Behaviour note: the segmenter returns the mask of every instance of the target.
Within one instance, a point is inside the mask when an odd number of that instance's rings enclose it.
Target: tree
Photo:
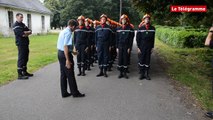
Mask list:
[[[213,12],[213,4],[212,0],[169,0],[165,1],[159,0],[131,0],[131,2],[138,12],[139,12],[141,18],[145,13],[148,13],[152,15],[152,18],[154,18],[154,22],[157,24],[166,25],[183,25],[183,26],[187,25],[196,27],[200,27],[201,25],[206,26],[208,26],[212,24],[213,18],[212,14]],[[207,5],[208,11],[205,13],[171,13],[170,10],[170,6],[173,5]]]
[[[56,28],[60,26],[60,10],[61,8],[59,0],[44,0],[44,4],[47,8],[51,10],[52,13],[51,18],[51,27],[52,27]]]

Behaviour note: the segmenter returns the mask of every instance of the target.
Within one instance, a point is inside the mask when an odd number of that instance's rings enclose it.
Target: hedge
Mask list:
[[[203,32],[203,30],[195,29],[187,29],[179,27],[157,27],[156,35],[158,39],[174,47],[181,48],[197,48],[204,47],[205,37],[206,39],[207,33],[208,32]]]

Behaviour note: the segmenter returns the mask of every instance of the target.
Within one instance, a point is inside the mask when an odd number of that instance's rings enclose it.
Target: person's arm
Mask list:
[[[154,48],[155,40],[155,31],[152,39],[152,50]],[[155,27],[154,30],[156,31]]]
[[[64,52],[66,60],[66,66],[69,70],[70,69],[72,64],[69,58],[69,49],[67,45],[65,45],[64,48]]]
[[[71,33],[65,33],[64,42],[64,52],[66,60],[66,66],[69,70],[70,69],[72,64],[70,59],[68,58],[70,58],[69,55],[69,50],[68,46],[71,39]]]
[[[32,34],[32,30],[30,30],[24,23],[24,30],[25,36],[28,36]]]
[[[211,27],[209,31],[208,35],[206,39],[205,44],[207,46],[213,47],[213,46],[210,46],[210,44],[213,38],[213,27]]]
[[[14,25],[13,28],[14,33],[16,36],[25,37],[25,34],[23,30],[20,26],[16,25]]]
[[[141,29],[138,29],[136,36],[136,40],[138,49],[138,53],[141,53],[140,48],[139,50],[140,44],[140,38],[141,34],[140,36],[141,32],[138,31]]]

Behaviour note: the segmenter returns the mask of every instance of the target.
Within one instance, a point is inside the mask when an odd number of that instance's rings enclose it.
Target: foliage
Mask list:
[[[165,1],[159,0],[131,0],[131,2],[135,8],[136,8],[140,15],[141,18],[145,13],[147,13],[151,14],[153,19],[152,19],[155,24],[163,25],[182,26],[191,26],[198,27],[203,26],[210,27],[213,21],[213,15],[212,17],[213,11],[213,4],[212,0],[169,0]],[[170,12],[170,6],[173,5],[207,5],[207,12],[205,13],[174,13]]]
[[[210,110],[212,110],[213,108],[213,102],[211,88],[211,82],[212,72],[211,63],[213,55],[213,50],[212,50],[205,48],[185,48],[183,49],[171,47],[157,39],[156,42],[155,48],[159,55],[164,61],[168,65],[166,71],[172,79],[179,81],[181,84],[189,87],[192,93],[201,104],[203,108]]]
[[[94,19],[99,20],[99,16],[104,13],[105,14],[110,18],[116,21],[120,20],[119,19],[119,7],[120,1],[118,0],[45,0],[44,2],[47,7],[53,12],[53,16],[51,19],[51,26],[66,26],[67,21],[70,19],[77,19],[78,16],[83,15],[86,17],[88,17],[94,20]],[[123,0],[123,7],[122,12],[123,14],[127,14],[130,18],[131,22],[136,25],[138,25],[140,22],[139,16],[137,11],[132,7],[129,0]]]
[[[195,48],[204,47],[204,42],[207,35],[207,32],[201,29],[189,29],[181,27],[159,27],[158,25],[157,29],[156,36],[162,41],[172,46],[180,48],[186,48],[184,47],[191,48]]]

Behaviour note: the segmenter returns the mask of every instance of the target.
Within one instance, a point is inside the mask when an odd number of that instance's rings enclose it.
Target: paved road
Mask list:
[[[17,80],[7,85],[0,87],[0,120],[198,120],[205,119],[198,116],[199,110],[186,107],[180,100],[181,96],[179,96],[170,83],[169,80],[163,71],[162,67],[157,56],[153,54],[151,75],[153,80],[149,81],[138,81],[139,76],[137,70],[137,57],[135,49],[133,52],[133,65],[130,66],[130,79],[118,79],[117,76],[118,73],[114,66],[113,71],[109,73],[109,78],[96,78],[95,76],[98,72],[97,65],[90,71],[85,73],[88,75],[85,77],[77,77],[77,81],[80,91],[86,94],[86,98],[73,98],[71,97],[62,99],[60,94],[59,79],[59,63],[54,63],[49,65],[36,72],[34,77],[26,81],[21,81]]]

